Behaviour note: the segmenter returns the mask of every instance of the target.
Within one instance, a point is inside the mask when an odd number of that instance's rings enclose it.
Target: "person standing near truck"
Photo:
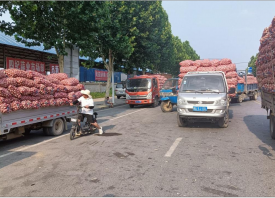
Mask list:
[[[73,102],[74,105],[80,103],[82,107],[81,112],[78,117],[78,121],[79,123],[83,121],[85,117],[87,118],[87,122],[94,126],[99,130],[99,134],[103,134],[103,132],[102,127],[99,126],[97,122],[94,118],[93,116],[94,102],[91,95],[89,90],[82,90],[81,92],[82,96],[77,100]]]

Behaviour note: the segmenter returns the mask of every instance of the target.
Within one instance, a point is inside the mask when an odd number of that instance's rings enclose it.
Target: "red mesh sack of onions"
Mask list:
[[[62,79],[61,84],[71,86],[75,86],[79,84],[79,81],[75,78],[69,78],[64,80],[63,81]]]
[[[189,60],[185,60],[181,62],[178,64],[182,67],[188,67],[193,65],[193,61]]]
[[[26,100],[33,101],[32,97],[33,98],[34,97],[30,96],[26,96],[22,95],[21,98],[22,101]]]
[[[21,108],[24,109],[32,109],[32,102],[28,100],[23,100],[25,101],[21,101]]]
[[[23,86],[19,87],[18,86],[18,91],[19,91],[21,95],[26,96],[31,94],[31,89],[27,87]]]
[[[10,101],[8,98],[0,97],[0,104],[3,103],[8,103],[9,105]]]
[[[201,67],[210,67],[212,65],[209,59],[205,59],[201,61]]]
[[[46,76],[35,71],[30,71],[32,74],[33,78],[37,77],[40,78],[46,78]]]
[[[245,83],[245,80],[244,79],[240,79],[240,81],[238,78],[238,83],[243,84]]]
[[[61,81],[68,78],[67,74],[63,73],[59,73],[57,74],[52,74],[48,75],[48,78],[54,78],[59,80],[60,81]]]
[[[66,103],[60,98],[58,98],[57,100],[56,98],[57,106],[62,106]]]
[[[40,107],[40,102],[38,101],[32,101],[32,108],[35,109],[39,109]]]
[[[78,90],[84,90],[84,85],[82,84],[78,84],[77,86]]]
[[[232,61],[229,59],[227,58],[225,58],[221,60],[220,63],[222,65],[227,65],[232,64]]]
[[[56,93],[57,92],[66,92],[67,90],[65,86],[63,85],[55,85],[53,86]]]
[[[226,79],[226,80],[228,84],[237,85],[238,81],[237,78],[229,78],[231,79]]]
[[[31,87],[29,88],[34,87],[36,86],[36,85],[34,81],[32,80],[20,77],[18,77],[16,78],[17,86],[22,86]]]
[[[184,73],[188,72],[197,71],[197,67],[195,66],[192,66],[188,67],[180,67],[180,73]]]
[[[21,95],[17,87],[13,86],[14,85],[9,85],[8,88],[8,92],[9,90],[10,94],[18,98],[21,98]]]
[[[0,112],[3,113],[10,113],[12,111],[9,104],[3,103],[1,103],[0,106]]]
[[[216,59],[212,60],[211,59],[211,63],[213,67],[221,66],[220,65],[220,61]]]
[[[179,79],[178,82],[179,87],[181,85],[182,79]]]
[[[55,93],[55,89],[52,87],[46,87],[46,93],[52,95]]]
[[[197,61],[193,61],[193,66],[200,67],[201,65],[201,60],[195,60]]]
[[[46,94],[47,90],[46,91],[46,86],[42,84],[36,84],[35,88],[36,86],[37,90],[38,88],[39,94],[44,95]]]
[[[51,99],[49,100],[50,106],[58,106],[57,103],[58,102],[54,99]]]
[[[231,71],[226,73],[226,78],[233,78],[238,77],[238,75],[236,71]]]
[[[69,99],[67,98],[62,98],[62,100],[64,103],[64,105],[70,105]]]
[[[30,95],[35,96],[39,96],[40,94],[39,95],[39,90],[37,88],[33,87],[31,88],[30,89]]]
[[[73,100],[77,99],[76,98],[75,92],[71,92],[69,93],[68,94],[68,99]]]
[[[40,95],[40,99],[45,99],[49,100],[50,99],[54,99],[54,96],[52,95]]]
[[[68,96],[68,94],[64,92],[57,92],[54,94],[54,98],[67,98]]]
[[[236,85],[232,84],[228,84],[228,90],[231,88],[236,88]]]
[[[0,70],[0,79],[4,78],[8,77],[7,76],[4,70]]]
[[[60,84],[60,80],[57,79],[51,76],[46,76],[46,79],[52,83],[57,85]]]
[[[34,82],[37,84],[42,84],[46,86],[47,86],[47,87],[52,85],[52,83],[46,79],[38,77],[34,77]]]
[[[8,98],[10,101],[10,103],[16,101],[20,101],[20,99],[15,97],[12,97]]]
[[[8,69],[4,70],[5,74],[9,77],[14,77],[12,78],[21,77],[25,77],[26,76],[26,72],[22,70],[16,69]]]
[[[79,91],[75,93],[76,97],[76,99],[80,98],[82,95],[80,91]]]
[[[79,88],[76,86],[65,86],[65,87],[67,90],[67,92],[74,92],[79,91]]]
[[[236,71],[236,65],[234,64],[231,64],[227,65],[222,65],[217,67],[216,70],[217,71],[229,72],[230,71]]]
[[[40,106],[43,107],[49,107],[50,105],[49,101],[46,99],[41,99],[40,102]]]
[[[216,67],[200,67],[196,70],[199,71],[216,71]]]
[[[20,101],[15,101],[11,103],[10,106],[12,110],[12,111],[16,111],[21,109],[21,105],[22,106]]]
[[[34,77],[34,76],[31,70],[27,70],[26,72],[26,76],[25,77],[29,79],[33,79]]]
[[[9,91],[7,89],[0,87],[0,95],[1,97],[5,97],[6,98],[11,97],[11,95]]]

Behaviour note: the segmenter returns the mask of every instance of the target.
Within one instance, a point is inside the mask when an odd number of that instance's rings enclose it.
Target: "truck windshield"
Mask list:
[[[132,91],[146,91],[151,88],[151,79],[141,78],[139,79],[131,79],[127,80],[126,87],[127,90]]]
[[[166,80],[162,87],[162,89],[166,89],[165,90],[169,89],[176,88],[178,84],[178,79],[170,79]]]
[[[222,76],[210,75],[198,75],[196,76],[185,76],[183,80],[180,88],[180,92],[225,92],[225,84]]]

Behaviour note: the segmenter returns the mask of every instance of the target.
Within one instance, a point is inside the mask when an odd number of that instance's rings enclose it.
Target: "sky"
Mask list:
[[[259,41],[261,37],[263,30],[270,25],[272,20],[275,15],[275,1],[163,1],[162,4],[168,15],[172,30],[173,35],[177,36],[183,41],[188,40],[193,48],[202,59],[210,58],[211,59],[215,58],[219,59],[224,58],[230,58],[234,64],[235,62],[238,70],[246,68],[251,57],[252,56],[257,54],[260,43]],[[9,14],[4,14],[0,20],[11,21]]]
[[[275,1],[163,1],[162,4],[168,15],[172,30],[173,36],[178,36],[183,41],[188,40],[201,59],[212,58],[230,58],[236,65],[238,70],[245,69],[252,55],[257,55],[260,43],[259,41],[262,35],[263,30],[270,25],[272,20],[275,15]]]

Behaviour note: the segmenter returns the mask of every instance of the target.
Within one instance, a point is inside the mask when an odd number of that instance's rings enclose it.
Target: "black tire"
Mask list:
[[[121,96],[117,96],[117,99],[120,99]]]
[[[272,139],[275,139],[275,117],[271,115],[270,116],[270,135]]]
[[[186,127],[188,124],[189,123],[178,115],[180,114],[177,114],[177,119],[178,127]]]
[[[241,96],[238,96],[237,101],[238,103],[242,103],[243,100]]]
[[[130,108],[134,108],[134,105],[133,104],[129,104]]]
[[[158,97],[155,97],[155,98],[152,105],[153,108],[157,107],[159,104],[159,102]]]
[[[225,116],[225,117],[219,119],[218,124],[219,127],[222,128],[227,128],[229,123],[229,112],[227,109]]]
[[[53,136],[57,136],[62,134],[64,131],[65,126],[64,123],[63,119],[59,118],[55,119],[53,122],[53,126],[51,127],[45,128],[47,135]]]
[[[163,101],[162,103],[161,101],[161,110],[164,112],[172,112],[173,110],[173,106],[171,102],[170,101],[169,105],[167,101]]]
[[[75,137],[77,128],[78,127],[74,126],[71,128],[70,135],[70,140],[73,140]]]

